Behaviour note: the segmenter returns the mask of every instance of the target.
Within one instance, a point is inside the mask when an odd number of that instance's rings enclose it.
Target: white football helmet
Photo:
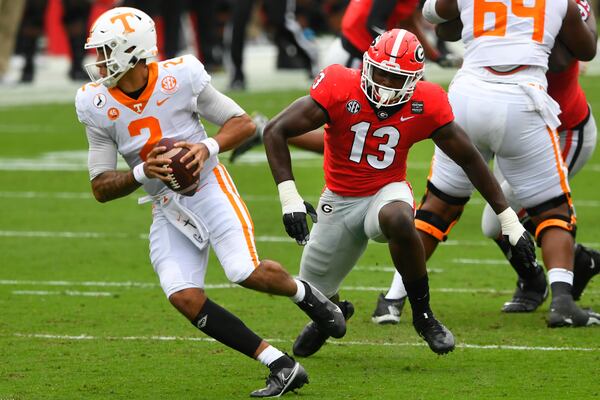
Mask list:
[[[93,82],[103,84],[108,87],[114,87],[118,81],[129,69],[133,68],[140,59],[145,59],[156,56],[158,52],[156,31],[154,21],[145,13],[137,9],[128,7],[118,7],[109,10],[102,14],[93,24],[89,36],[85,45],[85,49],[95,49],[100,57],[94,62],[85,65],[86,71]],[[99,67],[107,67],[107,76],[101,77]]]
[[[369,100],[376,104],[377,108],[384,106],[395,106],[409,101],[416,87],[418,81],[422,78],[424,69],[424,49],[414,34],[403,29],[395,29],[385,32],[376,38],[364,54],[361,81],[361,88]],[[399,88],[385,86],[376,82],[373,78],[373,73],[375,68],[391,73],[404,78],[403,87]]]

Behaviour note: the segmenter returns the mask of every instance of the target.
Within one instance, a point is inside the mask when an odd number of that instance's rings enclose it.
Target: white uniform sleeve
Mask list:
[[[86,133],[89,145],[88,162],[88,168],[91,181],[92,180],[103,172],[116,170],[117,164],[117,148],[115,142],[101,129],[94,127],[86,126]]]
[[[215,125],[222,126],[231,118],[244,115],[245,111],[233,100],[217,90],[209,83],[200,93],[197,98],[197,110],[199,115]]]

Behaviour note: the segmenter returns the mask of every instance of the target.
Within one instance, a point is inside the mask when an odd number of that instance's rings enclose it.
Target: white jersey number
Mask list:
[[[497,36],[502,37],[506,35],[509,7],[500,1],[486,0],[474,0],[474,13],[473,32],[475,38],[483,36]],[[529,6],[524,5],[524,0],[511,0],[510,5],[511,11],[514,16],[522,18],[531,18],[533,21],[533,27],[532,40],[543,43],[545,18],[546,0],[534,0],[533,4]],[[491,27],[484,26],[487,15],[489,21],[490,13],[493,17],[494,23]]]
[[[390,166],[393,162],[396,154],[395,149],[400,139],[400,133],[394,126],[385,126],[374,131],[372,135],[379,138],[388,137],[387,142],[379,145],[377,149],[383,153],[382,157],[373,155],[367,155],[366,160],[374,169],[384,169]],[[355,135],[349,159],[356,163],[360,163],[363,155],[364,146],[366,141],[369,129],[371,124],[367,122],[361,122],[354,125],[350,129]]]

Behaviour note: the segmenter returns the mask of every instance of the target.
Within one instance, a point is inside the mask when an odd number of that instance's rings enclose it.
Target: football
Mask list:
[[[163,146],[167,148],[163,153],[159,154],[157,158],[162,159],[171,159],[170,167],[172,172],[169,176],[170,181],[166,184],[169,188],[178,193],[187,196],[192,196],[194,195],[199,184],[199,178],[193,175],[193,169],[186,169],[185,164],[180,161],[182,157],[190,151],[186,148],[180,147],[174,147],[174,145],[178,140],[170,138],[162,138],[157,144],[156,146]]]

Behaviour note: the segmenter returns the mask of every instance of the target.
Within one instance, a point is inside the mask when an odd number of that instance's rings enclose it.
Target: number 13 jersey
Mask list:
[[[414,143],[429,138],[431,134],[439,128],[453,121],[454,117],[445,92],[440,86],[429,82],[418,82],[414,93],[411,99],[394,112],[387,107],[374,108],[368,101],[361,88],[361,71],[334,64],[324,69],[316,78],[310,90],[310,96],[327,114],[329,119],[325,127],[324,169],[326,185],[333,192],[342,196],[359,197],[372,195],[389,183],[406,180],[407,157],[409,149]]]

